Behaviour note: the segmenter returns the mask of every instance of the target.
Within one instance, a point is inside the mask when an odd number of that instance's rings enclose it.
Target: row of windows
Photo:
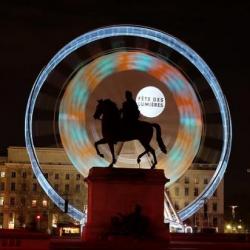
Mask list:
[[[176,196],[180,196],[180,189],[179,187],[175,187],[174,191],[174,195]],[[16,183],[14,182],[13,181],[10,185],[10,190],[12,191],[16,191]],[[189,187],[185,187],[184,190],[184,194],[185,196],[189,196],[190,195],[190,191]],[[193,190],[193,194],[194,196],[198,196],[199,194],[199,188],[197,187],[196,186]],[[27,187],[26,183],[22,183],[21,186],[21,190],[23,191],[27,191]],[[5,191],[5,184],[6,183],[2,182],[0,184],[0,191]],[[33,183],[32,186],[32,191],[37,191],[38,187],[37,183]],[[70,185],[66,183],[64,187],[65,191],[69,191],[70,189]],[[79,192],[80,190],[80,184],[76,184],[75,189],[75,191]],[[55,184],[54,186],[57,192],[59,189],[59,184]],[[215,191],[213,195],[215,198],[217,195],[217,191]]]
[[[205,203],[203,209],[204,215],[206,218],[208,214],[206,213],[208,213],[209,205],[208,203]],[[212,205],[212,210],[213,212],[217,212],[218,206],[216,202],[213,202]]]
[[[25,197],[21,197],[20,201],[20,205],[23,206],[31,205],[31,207],[36,207],[40,206],[44,207],[48,207],[49,205],[48,201],[45,199],[44,199],[41,201],[35,200],[37,199],[28,200],[28,203],[27,200],[26,201]],[[9,205],[12,206],[16,206],[17,204],[16,200],[17,201],[15,197],[10,197],[9,201]],[[2,196],[0,196],[0,207],[4,205],[5,201],[4,197]],[[74,201],[78,204],[80,204],[82,201],[78,199],[77,199]],[[54,206],[55,207],[56,207],[55,203]]]
[[[65,184],[64,187],[64,192],[69,192],[71,189],[69,184]],[[76,184],[75,186],[75,190],[73,191],[77,192],[80,192],[81,191],[81,187],[80,184]],[[59,189],[59,186],[60,185],[56,184],[55,183],[54,188],[58,193]]]
[[[12,191],[16,191],[16,184],[17,183],[13,182],[11,183],[10,184],[10,190]],[[21,190],[23,191],[27,191],[27,185],[26,183],[22,183],[21,186]],[[5,191],[5,184],[6,183],[2,182],[0,184],[0,191]],[[32,186],[32,191],[37,191],[37,187],[38,187],[37,183],[33,183]]]
[[[190,182],[190,179],[187,175],[184,179],[184,183],[187,184],[191,183]],[[197,177],[194,178],[194,183],[197,184],[201,183],[200,182],[199,178]],[[54,179],[59,179],[60,175],[59,173],[55,173],[54,175]],[[2,177],[2,178],[6,176],[6,174],[3,170],[1,173],[0,171],[0,177]],[[76,180],[80,180],[81,179],[81,175],[80,174],[76,174]],[[208,184],[208,178],[204,178],[203,180],[203,184]],[[14,178],[16,177],[16,172],[11,172],[11,177]],[[68,180],[70,179],[70,174],[65,174],[65,179]],[[25,172],[23,172],[22,175],[23,178],[27,178],[27,173]],[[47,179],[48,177],[48,173],[44,173],[44,175]],[[33,177],[34,178],[36,178],[34,174]]]
[[[10,184],[10,190],[12,191],[16,191],[17,187],[16,189],[16,184],[17,183],[13,182],[11,183]],[[39,187],[37,183],[33,183],[32,186],[31,190],[35,192],[36,191],[38,191],[38,187]],[[28,191],[27,185],[26,183],[22,183],[21,186],[21,191]],[[76,184],[75,186],[75,190],[76,192],[80,192],[81,190],[81,186],[80,184]],[[0,191],[5,191],[5,184],[6,183],[2,182],[0,184]],[[67,192],[70,191],[70,184],[65,184],[64,186],[64,190]],[[59,189],[59,184],[55,184],[54,186],[56,191],[60,190]],[[62,186],[61,184],[60,186]]]
[[[190,182],[190,179],[187,175],[184,179],[184,183],[187,184],[191,183]],[[197,177],[194,178],[194,183],[197,184],[201,183],[200,182],[200,179]],[[208,178],[204,178],[203,180],[203,184],[208,184]]]
[[[190,179],[187,175],[184,179],[184,183],[187,184],[191,183],[190,182]],[[199,178],[197,177],[194,178],[194,183],[197,184],[201,183],[200,182]],[[54,179],[58,179],[60,178],[60,174],[59,173],[55,173],[54,175]],[[81,175],[80,174],[76,174],[75,178],[76,180],[80,180],[81,179]],[[68,174],[65,174],[64,178],[67,180],[69,180],[71,175],[67,173]],[[204,178],[203,180],[203,184],[208,184],[208,178]],[[11,172],[11,177],[14,178],[16,177],[16,172]],[[0,177],[5,177],[6,175],[6,173],[5,172],[1,172],[0,175]],[[22,175],[23,178],[27,178],[27,173],[25,172],[23,172]],[[48,178],[49,174],[48,173],[44,173],[45,178]],[[36,178],[34,174],[33,177],[34,178]]]
[[[189,196],[190,194],[190,189],[189,187],[185,187],[184,190],[184,196]],[[17,183],[13,182],[11,183],[10,184],[10,190],[12,191],[16,191],[16,184]],[[174,191],[174,195],[176,196],[180,196],[180,189],[179,187],[175,187]],[[197,187],[196,186],[193,190],[193,194],[194,196],[198,196],[199,194],[199,188]],[[22,183],[21,186],[21,190],[23,191],[27,191],[27,185],[26,183]],[[32,186],[32,191],[37,191],[38,189],[38,185],[37,183],[33,183]],[[2,182],[0,184],[0,191],[5,191],[5,184],[6,183]],[[75,186],[75,190],[76,192],[80,192],[81,188],[80,189],[80,184],[76,184]],[[65,191],[69,191],[70,189],[70,184],[65,184],[64,187]],[[59,184],[55,184],[54,187],[57,192],[59,189]],[[215,191],[213,195],[215,198],[217,195],[217,191]]]
[[[15,206],[16,204],[16,198],[14,197],[10,197],[9,202],[10,206]],[[31,199],[31,205],[32,207],[36,207],[38,205],[37,200],[33,199],[32,201]],[[22,206],[26,206],[26,200],[23,196],[20,200],[20,202]],[[42,207],[47,207],[48,205],[48,201],[45,199],[41,201],[43,202],[41,203]],[[4,197],[0,196],[0,206],[3,206],[4,204]]]
[[[205,221],[204,218],[200,218],[199,216],[194,215],[193,218],[193,224],[196,226],[204,226],[204,223]],[[210,218],[209,223],[211,226],[216,227],[218,226],[218,217],[216,216],[212,216],[212,218]],[[205,222],[207,223],[209,222],[207,221]],[[212,222],[212,226],[211,224]]]
[[[189,187],[185,187],[184,190],[184,194],[185,196],[189,196],[190,194],[190,189]],[[180,189],[179,187],[175,187],[174,191],[174,195],[177,196],[181,195],[180,194]],[[193,190],[193,194],[194,196],[198,196],[199,194],[199,188],[197,187],[196,186]],[[217,195],[217,190],[216,190],[213,195],[215,198]]]
[[[67,173],[66,175],[65,173],[65,177],[64,175],[65,180],[69,180],[73,178],[73,177],[72,175]],[[54,175],[54,179],[57,180],[60,178],[60,174],[59,173],[55,173]],[[80,180],[81,179],[81,175],[80,174],[76,174],[75,177],[76,180]],[[49,178],[49,174],[48,173],[44,173],[44,177],[47,179]],[[36,178],[34,174],[33,177],[34,178]]]
[[[208,216],[208,204],[206,204],[208,203],[204,204],[203,211],[204,209],[204,215],[205,217]],[[218,210],[218,206],[216,202],[212,203],[212,210],[213,212],[217,212]],[[175,210],[179,210],[180,208],[180,206],[178,202],[176,201],[174,204],[174,206]],[[188,206],[189,203],[187,202],[185,202],[184,207]]]
[[[73,178],[72,174],[67,174],[69,173],[65,174],[64,178],[67,180],[71,180],[69,179]],[[59,173],[55,173],[54,175],[54,179],[58,179],[60,178],[60,174]],[[6,173],[2,171],[0,174],[1,179],[2,178],[6,177]],[[81,175],[80,174],[76,174],[75,177],[76,180],[80,180],[81,179]],[[24,179],[27,178],[27,172],[22,172],[22,176]],[[16,178],[17,174],[16,176],[16,172],[11,172],[11,176],[12,178]],[[44,173],[45,178],[48,178],[49,174],[48,173]],[[36,178],[34,174],[33,177],[34,178]]]
[[[68,174],[65,174],[64,178],[65,180],[69,180],[73,178],[73,177],[72,175],[67,173]],[[56,180],[60,179],[60,175],[59,173],[55,173],[54,175],[54,179]],[[75,177],[76,180],[80,180],[81,179],[81,175],[80,174],[76,174]],[[49,174],[48,173],[44,173],[44,177],[47,179],[49,178]],[[33,177],[34,178],[36,178],[34,174]]]

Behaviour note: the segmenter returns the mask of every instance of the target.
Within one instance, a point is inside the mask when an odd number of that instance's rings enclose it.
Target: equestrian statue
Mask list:
[[[133,99],[132,92],[127,90],[125,93],[126,100],[123,104],[121,110],[119,110],[116,104],[112,100],[108,99],[102,100],[104,99],[99,100],[94,114],[94,118],[101,120],[102,136],[104,137],[94,143],[97,154],[101,157],[105,157],[99,150],[98,145],[103,144],[108,144],[112,157],[112,161],[108,167],[112,167],[116,163],[116,159],[114,151],[114,145],[118,142],[124,142],[134,140],[138,140],[145,149],[137,158],[137,163],[139,164],[143,155],[151,153],[153,157],[153,160],[151,168],[152,169],[156,168],[157,160],[155,150],[151,147],[150,143],[153,135],[153,127],[156,131],[156,139],[160,148],[162,152],[166,154],[167,152],[166,146],[165,146],[161,136],[161,129],[159,125],[155,123],[151,123],[139,120],[140,114],[136,101]]]

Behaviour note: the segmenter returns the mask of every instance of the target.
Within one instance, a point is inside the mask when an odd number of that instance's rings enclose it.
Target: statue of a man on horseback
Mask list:
[[[166,146],[165,146],[161,136],[161,129],[159,125],[155,123],[151,123],[143,121],[138,120],[140,115],[138,107],[130,91],[125,92],[126,101],[123,103],[121,111],[117,108],[116,104],[109,99],[99,100],[96,109],[94,116],[95,119],[101,119],[102,125],[102,132],[103,138],[96,142],[95,141],[95,146],[98,156],[105,157],[99,150],[98,145],[103,144],[108,144],[112,155],[112,161],[109,167],[114,167],[112,166],[116,163],[116,159],[114,151],[114,145],[118,142],[124,142],[134,140],[139,140],[145,150],[137,157],[137,161],[139,164],[142,156],[148,153],[151,153],[153,157],[153,163],[150,169],[154,169],[157,163],[155,152],[155,150],[149,145],[153,135],[153,128],[157,129],[156,130],[156,137],[158,144],[160,148],[163,153],[167,153]]]

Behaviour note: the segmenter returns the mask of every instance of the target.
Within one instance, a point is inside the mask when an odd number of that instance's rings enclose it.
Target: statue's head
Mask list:
[[[96,119],[100,119],[100,117],[102,113],[102,109],[103,99],[101,99],[97,101],[98,103],[96,109],[96,110],[93,116],[95,120]]]
[[[132,95],[133,96],[131,91],[127,90],[126,89],[125,95],[126,99],[132,99]]]

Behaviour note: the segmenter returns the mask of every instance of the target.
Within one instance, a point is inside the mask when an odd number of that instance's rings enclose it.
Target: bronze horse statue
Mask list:
[[[161,136],[161,129],[159,125],[155,123],[151,123],[139,120],[134,123],[136,124],[124,124],[121,118],[120,112],[115,103],[108,99],[103,100],[99,100],[94,115],[94,119],[100,119],[102,124],[102,132],[103,138],[95,142],[95,147],[97,154],[101,157],[105,157],[98,149],[98,145],[103,144],[108,144],[112,155],[112,161],[108,167],[112,167],[116,163],[116,159],[114,151],[114,145],[118,142],[124,142],[134,140],[138,140],[146,150],[137,157],[137,163],[139,164],[142,156],[148,153],[151,153],[153,157],[153,161],[151,169],[154,169],[157,163],[155,151],[150,145],[151,140],[153,135],[153,128],[157,129],[156,130],[156,139],[160,148],[162,152],[166,154],[167,152],[166,146],[165,146]]]

